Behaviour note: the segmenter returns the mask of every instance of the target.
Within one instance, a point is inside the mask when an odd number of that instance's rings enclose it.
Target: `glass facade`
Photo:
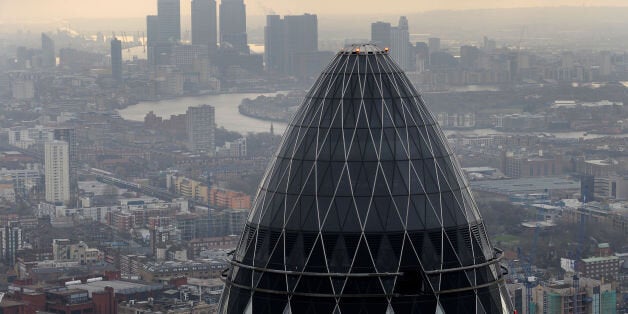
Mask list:
[[[257,195],[250,215],[226,276],[226,286],[221,300],[220,313],[511,313],[510,299],[504,286],[499,252],[490,245],[479,211],[457,162],[440,128],[403,72],[391,59],[389,53],[370,44],[352,47],[339,52],[321,75],[306,97],[286,132],[275,159],[269,167]]]

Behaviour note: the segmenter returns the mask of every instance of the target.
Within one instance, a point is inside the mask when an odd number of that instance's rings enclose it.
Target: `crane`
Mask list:
[[[541,227],[541,221],[543,217],[539,209],[536,214],[537,216],[536,222],[534,228],[534,233],[532,245],[529,254],[523,254],[520,246],[518,249],[518,257],[521,262],[525,278],[526,296],[526,304],[527,314],[532,314],[536,313],[536,306],[533,311],[532,294],[532,290],[537,284],[537,280],[535,276],[533,276],[532,270],[532,266],[536,264],[537,247],[538,239]]]
[[[585,232],[586,226],[585,219],[586,221],[586,214],[584,213],[584,209],[586,205],[587,200],[586,193],[584,193],[582,207],[581,205],[578,233],[578,244],[576,250],[575,263],[573,279],[573,285],[574,293],[573,297],[574,307],[574,314],[578,314],[580,310],[582,299],[579,294],[579,275],[578,277],[580,260],[582,257],[582,250],[584,243]]]

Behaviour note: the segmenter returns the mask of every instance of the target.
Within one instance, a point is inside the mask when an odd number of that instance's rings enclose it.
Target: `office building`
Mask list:
[[[231,48],[240,53],[249,54],[249,49],[247,41],[246,18],[246,6],[242,0],[222,0],[220,6],[220,40],[221,48]]]
[[[54,68],[56,65],[55,44],[53,40],[46,34],[42,33],[41,35],[42,53],[42,57],[41,64],[43,68]]]
[[[122,81],[122,45],[121,40],[114,37],[111,41],[111,58],[112,76],[114,80],[118,81]]]
[[[171,49],[170,57],[171,59],[169,64],[176,66],[180,69],[184,71],[191,72],[203,72],[203,70],[208,71],[209,65],[207,46],[205,45],[174,45]],[[205,60],[206,62],[207,69],[202,69],[197,66],[201,60]]]
[[[381,47],[391,47],[391,29],[392,27],[390,23],[382,22],[376,22],[371,24],[371,42]]]
[[[159,42],[159,19],[157,15],[150,15],[146,17],[147,32],[146,34],[147,46],[152,46],[157,43]]]
[[[159,20],[157,15],[150,15],[146,17],[146,28],[147,30],[146,35],[147,57],[148,61],[150,65],[155,65],[155,49],[152,47],[156,46],[159,41]]]
[[[284,20],[278,15],[268,15],[266,18],[265,34],[264,39],[265,39],[264,56],[265,69],[269,72],[274,73],[283,73],[284,42]]]
[[[403,70],[409,70],[410,66],[410,50],[411,46],[409,36],[409,29],[407,17],[403,16],[400,17],[398,26],[391,28],[390,37],[391,40],[390,45],[391,56],[394,61],[398,63]]]
[[[211,156],[215,155],[215,108],[208,105],[201,106],[188,108],[186,114],[187,123],[186,124],[188,138],[188,142],[190,150],[200,152],[204,152]]]
[[[439,38],[429,38],[428,41],[429,53],[431,54],[437,52],[439,52],[441,49],[441,39]]]
[[[214,51],[217,47],[218,40],[217,25],[218,24],[217,17],[217,8],[215,0],[192,0],[191,7],[191,39],[193,45],[203,45],[208,47],[210,51]]]
[[[409,37],[409,27],[407,18],[405,16],[401,16],[399,20],[398,25],[394,27],[389,23],[379,21],[371,24],[371,43],[375,44],[381,47],[390,48],[391,55],[392,59],[400,65],[403,70],[411,70],[411,57],[410,55],[412,46]]]
[[[443,133],[420,96],[401,69],[390,57],[388,52],[372,45],[356,45],[338,53],[305,98],[287,129],[283,141],[263,180],[226,277],[219,313],[513,313],[499,261],[501,254],[491,244],[473,196]]]
[[[178,43],[181,38],[180,4],[180,0],[158,0],[158,41],[164,43]]]
[[[279,15],[271,15],[267,16],[267,24],[265,30],[265,55],[266,69],[271,72],[276,72],[289,75],[298,76],[303,72],[299,70],[306,68],[308,65],[303,63],[308,60],[302,56],[318,53],[318,21],[316,15],[306,14],[302,15],[286,16],[282,19]]]
[[[481,50],[474,46],[465,45],[460,47],[460,64],[464,70],[472,70],[477,68],[478,62],[480,58],[480,54]]]

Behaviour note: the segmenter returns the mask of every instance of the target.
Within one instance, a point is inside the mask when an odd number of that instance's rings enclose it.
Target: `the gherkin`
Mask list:
[[[344,313],[511,313],[510,300],[506,291],[499,262],[500,255],[489,242],[483,222],[465,179],[440,128],[415,89],[402,71],[391,59],[387,51],[372,45],[356,45],[338,53],[309,92],[286,131],[281,145],[262,182],[226,278],[226,286],[220,303],[220,313]]]

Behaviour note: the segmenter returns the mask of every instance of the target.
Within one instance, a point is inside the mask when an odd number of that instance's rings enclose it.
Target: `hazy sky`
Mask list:
[[[464,9],[487,8],[522,7],[547,6],[583,6],[628,6],[628,0],[358,0],[246,0],[249,15],[262,15],[272,12],[279,14],[298,14],[306,12],[321,14],[347,13],[362,14],[385,14],[414,13],[437,9]],[[0,0],[0,22],[23,22],[31,20],[70,18],[84,18],[138,17],[156,13],[156,0]],[[189,15],[189,0],[182,0],[182,11],[183,15]]]

